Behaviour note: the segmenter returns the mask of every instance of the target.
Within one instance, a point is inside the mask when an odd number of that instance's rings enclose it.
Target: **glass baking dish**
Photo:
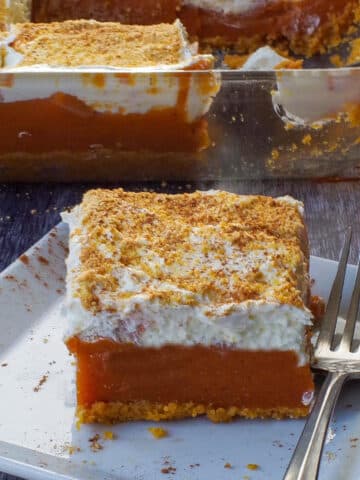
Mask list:
[[[360,68],[320,69],[268,71],[234,71],[224,70],[202,71],[113,71],[109,69],[42,70],[9,72],[0,71],[0,182],[68,182],[201,181],[227,179],[357,177],[360,164]],[[184,125],[172,116],[159,117],[159,109],[155,107],[149,110],[153,115],[133,127],[132,120],[119,106],[119,96],[124,97],[124,85],[153,89],[158,98],[164,98],[169,92],[168,85],[175,83],[179,86],[178,99],[187,95],[188,108],[198,108],[195,124],[190,123],[190,131],[184,133]],[[91,106],[106,102],[112,128],[103,123],[98,127],[103,110],[88,108],[75,94],[86,90],[92,97]],[[189,89],[181,91],[181,85],[196,85],[196,92],[209,83],[209,78],[217,87],[205,92],[206,104],[197,105],[199,95],[190,96]],[[134,88],[126,93],[126,98],[142,104],[138,89]],[[189,144],[186,139],[188,135],[200,135],[201,140]],[[70,88],[72,84],[83,85],[75,92]],[[111,114],[123,113],[120,121]],[[40,98],[46,102],[41,105],[35,101]]]

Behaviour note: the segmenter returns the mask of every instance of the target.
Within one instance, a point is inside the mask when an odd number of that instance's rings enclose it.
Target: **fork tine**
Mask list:
[[[338,315],[340,306],[345,275],[350,248],[352,233],[351,227],[349,227],[346,232],[344,244],[342,250],[337,272],[331,291],[328,302],[324,319],[323,320],[316,348],[319,351],[323,349],[328,350],[331,346],[334,335]]]
[[[353,339],[355,328],[356,323],[359,310],[360,294],[360,256],[357,267],[357,273],[354,287],[353,291],[350,305],[346,319],[345,327],[341,341],[339,346],[339,350],[350,351]]]

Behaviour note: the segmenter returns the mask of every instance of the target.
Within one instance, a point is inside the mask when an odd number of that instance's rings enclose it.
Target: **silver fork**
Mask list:
[[[349,228],[346,233],[345,239],[337,272],[327,305],[325,316],[322,322],[318,339],[314,352],[312,367],[326,374],[326,377],[314,404],[283,480],[315,480],[318,476],[321,456],[328,427],[335,405],[343,385],[346,381],[359,375],[360,371],[360,354],[358,350],[354,351],[353,338],[359,309],[360,293],[360,259],[357,268],[357,274],[350,305],[346,319],[344,331],[339,344],[335,346],[335,333],[338,317],[351,241],[351,229]]]

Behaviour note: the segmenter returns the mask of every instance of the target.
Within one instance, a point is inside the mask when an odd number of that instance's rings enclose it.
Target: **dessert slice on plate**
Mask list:
[[[101,23],[94,21],[69,21],[68,22],[41,24],[26,23],[12,25],[6,38],[2,40],[3,66],[0,77],[0,158],[13,162],[15,155],[26,161],[34,157],[39,164],[56,156],[63,161],[69,159],[69,169],[83,159],[85,163],[94,152],[101,157],[101,161],[120,152],[196,152],[209,146],[207,122],[205,117],[219,88],[218,78],[214,73],[204,71],[213,67],[213,56],[199,55],[195,46],[188,42],[186,33],[180,22],[150,26],[129,26],[116,23]],[[202,70],[198,74],[187,72],[181,74],[178,70]]]
[[[119,190],[94,190],[86,193],[81,204],[63,217],[70,227],[70,251],[67,263],[67,294],[65,308],[68,326],[66,344],[77,360],[77,389],[79,423],[175,419],[206,414],[212,421],[226,421],[236,416],[255,417],[299,417],[308,414],[314,389],[309,363],[312,316],[308,308],[310,291],[308,268],[309,254],[302,204],[289,197],[275,199],[261,196],[244,196],[218,191],[176,195],[148,193],[131,193]]]

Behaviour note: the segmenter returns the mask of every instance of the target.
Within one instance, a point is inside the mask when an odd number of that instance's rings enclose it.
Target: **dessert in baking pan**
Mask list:
[[[105,181],[173,180],[190,182],[194,179],[214,179],[225,175],[247,177],[267,174],[274,150],[290,155],[294,166],[286,174],[319,172],[319,162],[326,166],[321,176],[333,175],[334,163],[351,162],[358,147],[358,72],[354,69],[328,71],[317,69],[312,72],[305,71],[309,66],[321,64],[315,59],[308,60],[296,58],[289,58],[284,46],[309,55],[337,43],[359,18],[359,1],[333,2],[326,6],[323,1],[227,1],[223,3],[185,0],[179,3],[168,1],[72,2],[42,1],[0,0],[0,21],[3,27],[0,37],[1,64],[0,75],[0,178],[4,181]],[[180,21],[176,17],[182,18],[195,39],[225,48],[214,51],[217,67],[225,51],[223,66],[243,70],[281,70],[275,76],[242,72],[218,72],[213,56],[198,53],[197,43],[191,44]],[[304,150],[302,140],[308,133],[307,128],[334,123],[340,121],[336,126],[310,132],[313,141]],[[131,25],[116,22],[102,23],[95,20],[63,20],[77,16],[128,21]],[[263,32],[254,36],[250,30],[239,28],[246,23]],[[236,45],[239,51],[256,50],[242,55],[226,49],[229,45]],[[210,33],[206,25],[206,14],[210,20],[209,27],[217,28],[219,34]],[[256,45],[275,43],[277,47],[266,45],[255,50]],[[226,22],[226,29],[218,29],[221,21]],[[330,61],[325,55],[320,62]],[[164,20],[170,23],[152,24]],[[308,169],[309,161],[315,168]],[[357,59],[356,53],[348,58]]]
[[[9,21],[33,21],[37,22],[60,21],[69,19],[94,18],[101,21],[120,21],[124,23],[145,24],[153,24],[163,22],[173,22],[176,18],[180,18],[190,33],[201,41],[220,47],[235,46],[240,50],[247,51],[266,43],[280,42],[290,46],[293,51],[307,55],[311,55],[339,43],[343,35],[347,33],[355,21],[359,19],[360,7],[358,0],[276,0],[121,0],[77,0],[1,0],[8,10]]]
[[[206,414],[212,421],[226,421],[235,416],[256,417],[300,417],[308,413],[314,389],[309,364],[309,345],[312,316],[308,308],[310,300],[309,253],[302,204],[289,197],[277,198],[238,195],[219,191],[196,192],[191,194],[170,195],[150,193],[131,193],[119,190],[94,190],[86,193],[81,204],[62,216],[70,227],[70,249],[67,264],[67,294],[65,308],[68,326],[66,344],[77,360],[77,390],[79,423],[173,419]]]
[[[260,45],[267,44],[279,43],[290,47],[292,51],[309,56],[322,51],[339,43],[343,35],[347,33],[360,13],[359,0],[224,0],[183,0],[180,15],[190,34],[194,34],[207,43],[217,46],[234,46],[241,51],[251,51]]]
[[[209,70],[213,65],[213,56],[199,55],[195,46],[190,44],[180,22],[150,26],[128,26],[117,23],[89,21],[68,21],[43,24],[25,23],[12,25],[2,42],[4,76],[0,75],[0,155],[47,156],[88,152],[92,144],[102,151],[143,152],[197,152],[207,147],[209,143],[206,115],[219,88],[218,76]],[[178,75],[177,70],[204,70],[203,75],[186,74]]]

